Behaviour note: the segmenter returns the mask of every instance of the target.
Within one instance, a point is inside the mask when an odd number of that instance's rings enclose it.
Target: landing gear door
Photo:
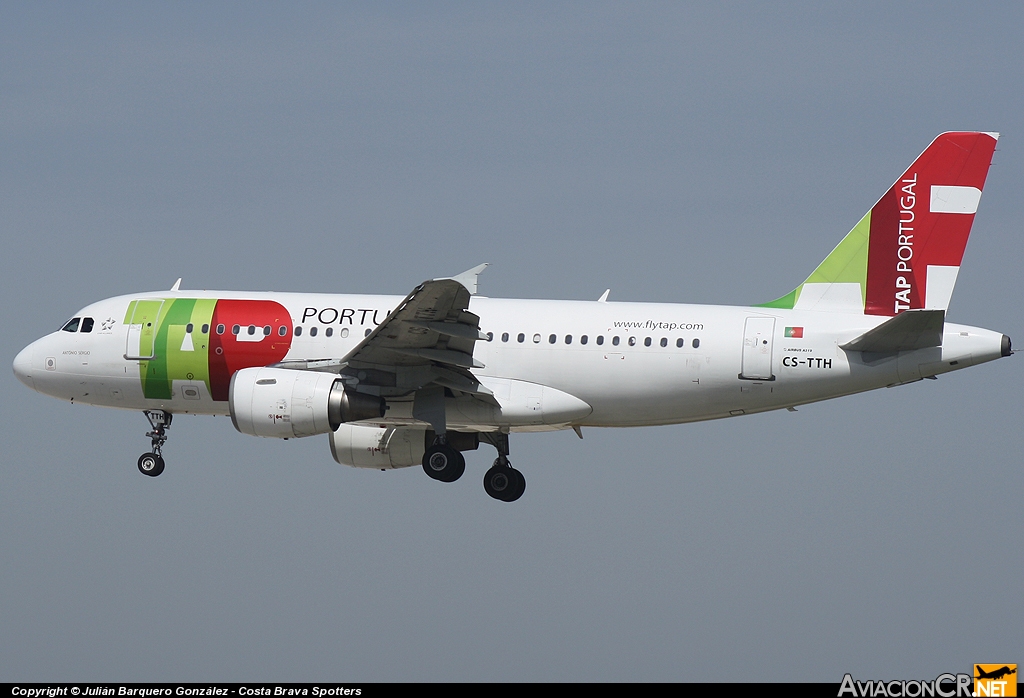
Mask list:
[[[138,300],[132,302],[128,312],[129,318],[126,341],[126,348],[124,358],[128,360],[150,360],[155,358],[155,339],[158,318],[164,304],[165,300]]]
[[[775,319],[770,317],[751,317],[746,319],[744,330],[742,360],[742,369],[738,378],[752,380],[775,380],[772,371],[772,353]]]

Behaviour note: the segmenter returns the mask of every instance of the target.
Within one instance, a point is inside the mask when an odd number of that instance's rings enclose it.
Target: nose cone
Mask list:
[[[13,371],[16,377],[23,383],[34,390],[35,388],[32,376],[33,364],[34,347],[31,345],[21,351],[15,358],[13,364]]]

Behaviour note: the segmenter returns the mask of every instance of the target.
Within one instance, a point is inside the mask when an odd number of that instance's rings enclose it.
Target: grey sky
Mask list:
[[[662,4],[5,4],[0,5],[0,256],[4,356],[8,357],[94,299],[184,283],[182,287],[406,294],[417,282],[491,261],[480,292],[501,297],[595,298],[610,285],[613,299],[744,304],[777,298],[801,281],[939,131],[977,128],[1003,132],[950,310],[950,320],[1005,332],[1024,345],[1020,308],[1024,161],[1024,9],[1015,4],[700,5]],[[138,474],[134,460],[148,446],[142,414],[63,404],[3,378],[0,508],[0,680],[840,680],[848,670],[858,678],[927,678],[982,662],[1024,662],[1021,599],[1021,361],[1011,358],[926,382],[771,414],[688,426],[517,436],[511,457],[530,482],[522,501],[508,506],[485,497],[480,480],[494,450],[469,454],[467,475],[450,486],[428,480],[420,469],[365,473],[334,464],[325,437],[277,443],[239,435],[224,418],[179,417],[170,433],[167,473],[153,481]]]

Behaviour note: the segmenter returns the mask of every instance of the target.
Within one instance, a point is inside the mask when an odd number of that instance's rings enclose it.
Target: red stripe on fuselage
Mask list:
[[[209,360],[211,393],[214,400],[227,402],[231,377],[235,372],[244,368],[264,366],[281,361],[290,350],[293,326],[289,313],[282,305],[274,301],[254,300],[217,300],[213,316]],[[236,324],[240,330],[237,336],[232,332]],[[263,334],[266,326],[270,326],[270,334]],[[279,334],[282,326],[286,328],[284,335]],[[222,334],[217,332],[223,324],[224,330]],[[250,327],[254,328],[253,334],[249,334]],[[251,338],[255,341],[244,341]]]

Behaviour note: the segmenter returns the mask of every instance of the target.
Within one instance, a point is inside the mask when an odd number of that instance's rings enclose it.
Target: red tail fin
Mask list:
[[[890,316],[906,310],[924,308],[947,309],[999,134],[974,132],[950,132],[939,135],[871,210],[864,313]]]

